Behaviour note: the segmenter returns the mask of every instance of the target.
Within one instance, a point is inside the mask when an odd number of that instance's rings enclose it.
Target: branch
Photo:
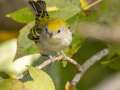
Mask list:
[[[65,57],[62,55],[59,56],[50,58],[51,59],[46,60],[41,64],[37,67],[40,69],[41,69],[52,63],[56,61],[59,61],[63,59]]]
[[[92,57],[87,60],[86,61],[81,67],[82,69],[81,68],[82,71],[77,73],[74,77],[70,83],[72,83],[70,84],[76,86],[78,82],[79,82],[81,78],[86,72],[89,68],[97,62],[101,60],[103,58],[108,55],[109,52],[108,49],[104,49],[94,55]]]
[[[81,65],[77,62],[75,62],[77,61],[67,56],[64,56],[65,60],[66,61],[74,65],[78,70],[79,71],[81,72],[82,70]]]
[[[41,64],[37,67],[40,69],[41,69],[45,67],[54,62],[64,60],[72,64],[80,71],[81,71],[80,66],[81,68],[81,65],[71,58],[67,56],[64,54],[54,57],[50,58],[46,60]]]
[[[89,9],[102,1],[104,0],[98,0],[96,1],[84,8],[84,10],[89,10]]]

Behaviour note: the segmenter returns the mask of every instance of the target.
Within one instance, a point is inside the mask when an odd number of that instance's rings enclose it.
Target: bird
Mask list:
[[[38,48],[39,46],[40,51],[42,54],[43,55],[52,55],[52,54],[60,52],[69,47],[72,41],[72,33],[70,29],[70,27],[65,21],[60,18],[58,18],[50,19],[48,13],[46,9],[46,2],[43,0],[30,0],[29,3],[32,7],[35,12],[35,25],[30,31],[28,35],[28,38],[34,42],[37,46]]]

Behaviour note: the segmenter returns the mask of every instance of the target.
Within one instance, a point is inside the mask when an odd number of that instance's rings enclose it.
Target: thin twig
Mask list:
[[[80,69],[81,65],[71,58],[67,56],[64,54],[54,57],[50,58],[46,60],[41,64],[37,67],[40,69],[41,69],[54,62],[64,60],[74,65],[78,70],[79,71],[81,71],[81,67]]]
[[[51,59],[46,60],[41,64],[37,67],[40,69],[41,69],[52,63],[56,61],[59,61],[63,59],[65,57],[62,55],[58,55],[60,56],[49,58]]]
[[[90,67],[95,64],[95,63],[103,58],[108,55],[109,51],[108,49],[104,49],[94,55],[90,58],[87,60],[86,61],[81,67],[82,69],[81,68],[82,71],[77,73],[74,77],[71,82],[71,86],[72,85],[76,86],[80,80],[81,78]]]
[[[63,56],[65,57],[65,61],[66,61],[74,65],[78,70],[79,71],[81,72],[82,70],[81,65],[77,62],[75,62],[77,61],[67,56]]]
[[[84,10],[87,10],[94,6],[104,0],[98,0],[96,1],[84,8]]]

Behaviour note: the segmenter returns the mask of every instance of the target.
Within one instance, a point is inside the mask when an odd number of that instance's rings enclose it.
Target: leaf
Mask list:
[[[113,60],[108,64],[107,65],[111,68],[115,70],[120,71],[120,57],[118,58],[117,58]]]
[[[51,20],[53,17],[53,19],[56,18],[60,18],[64,20],[66,20],[77,14],[77,13],[81,11],[79,10],[81,9],[77,8],[71,4],[71,5],[66,6],[68,7],[63,7],[58,10],[59,11],[49,13],[50,15]],[[63,14],[63,12],[64,12],[64,13]]]
[[[9,71],[12,64],[13,60],[14,59],[17,47],[17,43],[16,39],[11,39],[13,40],[10,40],[0,44],[0,72],[3,72],[9,74],[8,71]]]
[[[110,45],[109,44],[109,48],[112,54],[113,52],[115,54],[116,52],[116,54],[120,55],[120,44],[118,43],[114,43]]]
[[[112,69],[117,70],[115,71],[120,71],[120,56],[115,54],[114,55],[108,58],[106,58],[108,59],[100,63],[111,68]]]
[[[41,70],[31,67],[30,67],[29,71],[31,76],[33,79],[32,81],[29,81],[25,83],[26,87],[27,87],[32,90],[55,90],[55,88],[54,84],[52,80],[49,76],[48,74]]]
[[[28,70],[28,66],[34,65],[32,64],[40,59],[40,54],[39,53],[37,54],[33,54],[25,56],[22,57],[15,60],[12,64],[8,72],[9,76],[13,78],[17,78],[18,79],[23,77],[25,71],[26,72]]]
[[[52,6],[56,5],[59,9],[58,11],[48,13],[50,14],[50,18],[61,18],[65,20],[66,20],[73,16],[79,12],[80,12],[80,9],[79,0],[70,0],[72,1],[68,0],[62,0],[60,1],[56,0],[52,0],[52,3],[50,0],[46,0],[46,2],[48,6]]]
[[[0,76],[7,77],[9,76],[7,75],[11,76],[9,77],[18,78],[22,76],[24,71],[28,68],[25,67],[28,65],[30,65],[36,60],[40,57],[40,54],[34,54],[23,57],[18,59],[14,61],[15,56],[17,48],[17,40],[15,39],[11,39],[13,40],[10,40],[0,44],[0,52],[1,50],[0,54],[0,58],[1,56],[0,61]],[[23,40],[25,40],[24,37]],[[29,50],[28,50],[29,52],[31,51]],[[28,44],[23,44],[26,45]],[[18,52],[17,54],[19,54]]]
[[[0,82],[0,90],[28,90],[23,83],[18,80],[10,79],[6,79],[1,81]],[[30,89],[29,88],[29,90],[30,90]]]
[[[20,9],[16,11],[6,15],[6,17],[11,18],[16,21],[20,23],[26,23],[30,22],[34,20],[34,16],[31,10],[29,9],[31,8],[23,8],[21,9]]]
[[[33,41],[29,40],[27,36],[30,30],[34,25],[34,22],[32,22],[30,23],[21,29],[18,37],[17,46],[16,58],[14,59],[16,59],[23,56],[35,53],[38,53],[39,51],[39,49],[38,49]]]
[[[68,0],[66,4],[66,1],[62,0],[61,1],[60,3],[58,0],[54,0],[51,2],[48,0],[46,1],[48,6],[47,9],[50,11],[49,15],[50,13],[50,18],[61,18],[65,20],[71,17],[80,11],[79,6],[78,8],[78,4],[77,6],[75,5],[79,3],[75,3],[80,1],[79,0],[77,1],[73,1],[71,2]],[[26,7],[21,9],[6,15],[7,17],[11,18],[16,21],[22,23],[28,23],[34,20],[34,14],[33,16],[34,12],[31,12],[30,8]],[[52,7],[58,7],[56,8],[50,8]],[[54,9],[54,11],[52,10],[50,9]]]

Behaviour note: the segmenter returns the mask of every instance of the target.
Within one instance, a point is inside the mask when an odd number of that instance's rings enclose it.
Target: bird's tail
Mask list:
[[[46,6],[46,2],[43,0],[29,0],[29,3],[32,7],[35,12],[35,19],[36,25],[41,25],[39,24],[43,25],[47,23],[45,22],[48,21],[48,15],[49,17]]]
[[[43,0],[29,0],[29,3],[35,12],[35,26],[33,27],[28,35],[28,38],[32,40],[36,40],[35,41],[39,40],[39,37],[42,29],[43,30],[44,29],[48,21],[48,17],[49,19],[48,14],[46,7],[46,2]]]

